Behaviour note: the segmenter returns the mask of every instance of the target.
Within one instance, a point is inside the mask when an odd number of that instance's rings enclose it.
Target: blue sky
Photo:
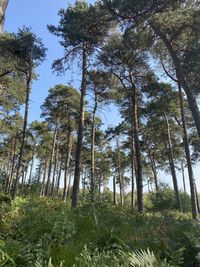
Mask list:
[[[72,4],[76,1],[56,0],[10,0],[6,14],[6,20],[4,30],[11,32],[15,32],[23,26],[31,26],[33,32],[37,34],[37,36],[41,38],[44,44],[48,48],[47,59],[37,70],[39,77],[37,81],[34,81],[32,89],[30,109],[29,118],[29,122],[40,118],[40,107],[48,93],[48,89],[59,83],[66,84],[74,79],[74,83],[78,88],[80,80],[80,70],[75,66],[68,72],[61,77],[57,77],[56,74],[52,74],[51,65],[54,60],[62,56],[63,51],[61,46],[59,45],[57,37],[54,36],[48,32],[47,27],[48,24],[58,25],[59,18],[57,14],[60,8],[65,8],[68,4]],[[110,111],[101,113],[101,117],[105,124],[115,124],[119,121],[119,117],[116,112],[116,108],[112,107]],[[195,170],[196,179],[200,174],[200,168],[198,166]],[[171,185],[171,177],[168,176],[167,180]],[[179,175],[180,186],[181,184],[181,176]],[[91,0],[90,3],[95,2]]]

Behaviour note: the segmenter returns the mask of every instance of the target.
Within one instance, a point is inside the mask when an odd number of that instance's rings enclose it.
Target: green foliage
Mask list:
[[[7,265],[12,266],[14,266],[14,262],[11,258],[6,252],[5,254],[4,247],[5,246],[4,242],[0,241],[0,266],[9,266]]]
[[[148,195],[147,197],[150,201],[152,205],[153,206],[149,205],[150,210],[158,211],[167,210],[173,210],[177,209],[177,206],[174,191],[167,186],[166,185],[162,186],[164,185],[160,186],[157,192],[153,192]],[[183,208],[184,211],[187,212],[191,212],[191,200],[189,196],[185,193],[181,192],[180,195]]]
[[[110,27],[110,17],[109,12],[104,9],[97,3],[94,5],[90,5],[85,1],[76,1],[74,5],[70,5],[66,10],[61,9],[59,13],[60,17],[60,21],[58,26],[49,25],[48,28],[50,32],[61,38],[61,44],[65,50],[65,54],[63,58],[59,59],[54,62],[53,67],[56,71],[60,72],[64,70],[64,65],[76,56],[81,50],[81,55],[83,49],[86,49],[88,53],[92,53],[96,47],[100,46],[104,40]]]
[[[46,55],[46,49],[40,39],[36,37],[36,35],[32,32],[30,28],[24,27],[21,29],[19,29],[18,33],[5,34],[1,36],[0,41],[0,51],[4,58],[11,62],[16,63],[11,66],[6,66],[7,70],[10,70],[15,71],[16,69],[25,73],[31,70],[35,67],[39,65],[44,59]]]
[[[69,203],[64,204],[58,200],[40,199],[28,199],[18,198],[12,204],[3,202],[0,205],[1,217],[0,230],[1,248],[1,260],[7,260],[11,266],[40,266],[44,267],[51,266],[76,266],[78,267],[89,266],[93,267],[98,266],[139,266],[166,266],[198,266],[199,262],[200,245],[199,222],[192,222],[189,215],[173,211],[166,211],[163,213],[156,213],[138,214],[127,208],[116,207],[109,205],[104,205],[100,204],[84,206],[75,210],[70,209]]]
[[[128,267],[143,267],[147,266],[151,267],[156,266],[165,267],[170,266],[164,263],[166,262],[162,262],[159,260],[157,260],[153,253],[148,250],[146,251],[129,252],[125,252],[120,250],[114,253],[109,251],[102,251],[100,254],[98,250],[96,250],[92,253],[85,247],[83,251],[80,256],[76,260],[79,262],[74,266],[87,267],[105,267],[112,266],[121,267],[119,266]]]

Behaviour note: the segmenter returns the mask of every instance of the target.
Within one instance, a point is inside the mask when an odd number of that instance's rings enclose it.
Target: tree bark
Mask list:
[[[29,177],[29,181],[28,179],[29,183],[30,184],[31,184],[32,174],[33,169],[34,165],[35,150],[35,144],[34,144],[32,156],[30,170]]]
[[[118,139],[116,140],[117,144],[117,151],[118,165],[118,169],[117,167],[118,171],[119,178],[120,192],[120,205],[123,206],[124,206],[124,182],[121,166],[121,160],[119,146],[119,141]]]
[[[72,195],[72,207],[76,208],[79,204],[79,198],[80,184],[81,164],[81,158],[82,146],[83,136],[85,117],[85,100],[87,81],[87,46],[84,42],[83,44],[82,55],[82,75],[81,90],[80,109],[79,122],[77,136],[77,141],[75,159],[75,166],[74,179]]]
[[[60,185],[61,174],[62,172],[62,162],[60,162],[58,170],[58,172],[56,184],[56,190],[55,195],[57,195],[58,197]]]
[[[40,161],[38,169],[37,178],[37,182],[39,185],[41,178],[41,172],[42,166],[42,162]]]
[[[186,189],[185,180],[185,175],[183,163],[181,163],[181,167],[182,175],[183,183],[184,193],[186,193]]]
[[[171,170],[172,177],[173,181],[174,188],[176,199],[177,207],[178,207],[180,211],[182,211],[182,207],[181,200],[179,192],[177,178],[175,168],[173,152],[172,147],[171,138],[169,122],[166,114],[164,110],[164,117],[166,121],[167,131],[167,140],[168,146],[167,151],[168,149],[169,162]]]
[[[141,212],[143,212],[144,207],[143,200],[143,182],[142,171],[141,152],[140,147],[139,132],[138,113],[137,93],[134,85],[132,85],[131,96],[132,107],[132,111],[134,130],[134,143],[135,147],[136,165],[136,175],[137,193],[138,211]]]
[[[198,193],[196,185],[196,182],[195,185],[195,193],[197,205],[197,210],[199,214],[200,212],[200,207],[199,202]]]
[[[181,87],[180,83],[178,83],[179,95],[180,102],[181,114],[183,130],[183,137],[185,152],[186,156],[188,173],[190,184],[191,201],[192,211],[192,215],[193,219],[196,219],[198,215],[197,203],[195,186],[195,182],[193,172],[191,159],[190,152],[189,143],[188,139],[186,122],[184,109],[182,93]]]
[[[25,142],[27,129],[28,119],[29,106],[30,96],[30,89],[32,77],[32,73],[30,73],[26,75],[26,94],[25,109],[23,127],[22,138],[21,145],[20,149],[19,158],[16,175],[12,197],[14,199],[16,198],[18,191],[20,175],[20,171],[23,157]]]
[[[65,162],[65,166],[64,181],[63,199],[64,202],[66,202],[67,196],[67,181],[69,174],[69,170],[71,157],[72,147],[72,138],[71,133],[72,135],[72,129],[69,127],[67,135],[67,153]]]
[[[157,174],[156,165],[153,155],[152,156],[151,151],[148,151],[149,157],[151,164],[151,168],[153,173],[155,186],[156,190],[157,193],[158,191],[158,179]]]
[[[40,196],[44,196],[45,194],[45,183],[47,174],[48,166],[49,162],[47,158],[45,161],[43,176],[43,178],[40,194]]]
[[[54,131],[53,141],[51,149],[51,155],[49,165],[48,173],[47,182],[45,190],[45,196],[48,196],[51,180],[51,173],[53,161],[54,160],[55,148],[57,140],[58,127],[57,123]]]
[[[96,93],[95,94],[95,103],[94,108],[92,114],[92,125],[91,142],[91,183],[90,187],[91,193],[91,202],[94,202],[95,198],[95,181],[94,183],[95,175],[95,146],[96,128],[96,122],[95,120],[97,108],[98,105]]]
[[[71,184],[72,175],[70,171],[69,173],[69,180],[67,190],[67,196],[70,196]]]
[[[113,204],[116,205],[117,205],[116,192],[116,178],[117,177],[113,176]]]
[[[7,194],[10,190],[10,184],[12,183],[14,170],[15,165],[16,153],[17,139],[17,135],[14,139],[14,143],[12,147],[11,160],[11,165],[10,167],[8,179],[6,181],[5,188],[5,192],[7,192]]]
[[[50,192],[51,197],[52,197],[54,193],[55,183],[55,179],[57,167],[58,159],[59,149],[59,145],[57,141],[56,148],[55,159],[54,164],[53,177],[51,187],[51,194]]]

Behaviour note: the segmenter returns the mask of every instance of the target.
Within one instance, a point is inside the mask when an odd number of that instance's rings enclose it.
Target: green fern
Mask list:
[[[9,263],[9,266],[15,266],[15,264],[12,258],[4,251],[2,251],[4,250],[0,248],[0,265],[1,267],[8,266]],[[3,245],[4,244],[0,243],[0,246],[3,247]]]
[[[46,265],[39,263],[41,262],[36,262],[35,265],[35,267],[63,267],[63,262],[61,262],[59,266],[54,266],[52,263],[52,259],[50,258],[48,262],[49,263],[44,264]]]
[[[172,265],[168,265],[165,261],[160,262],[162,261],[157,260],[153,252],[150,252],[150,251],[148,248],[147,251],[143,250],[130,253],[122,252],[120,252],[120,253],[122,257],[123,258],[127,260],[128,264],[127,266],[136,267],[172,267]]]

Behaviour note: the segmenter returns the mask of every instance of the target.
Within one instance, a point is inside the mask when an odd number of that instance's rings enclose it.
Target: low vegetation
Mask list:
[[[171,211],[164,210],[152,212],[147,210],[145,214],[140,214],[127,207],[113,206],[110,204],[103,204],[99,203],[92,205],[86,203],[79,208],[71,210],[69,202],[65,204],[59,200],[53,200],[45,198],[23,198],[18,197],[15,201],[11,201],[9,197],[1,194],[0,215],[0,266],[43,266],[84,267],[128,266],[199,266],[200,262],[200,222],[191,220],[189,213],[181,213],[172,208]],[[150,205],[149,195],[146,195],[146,206]],[[153,205],[151,201],[151,209],[157,209]]]

